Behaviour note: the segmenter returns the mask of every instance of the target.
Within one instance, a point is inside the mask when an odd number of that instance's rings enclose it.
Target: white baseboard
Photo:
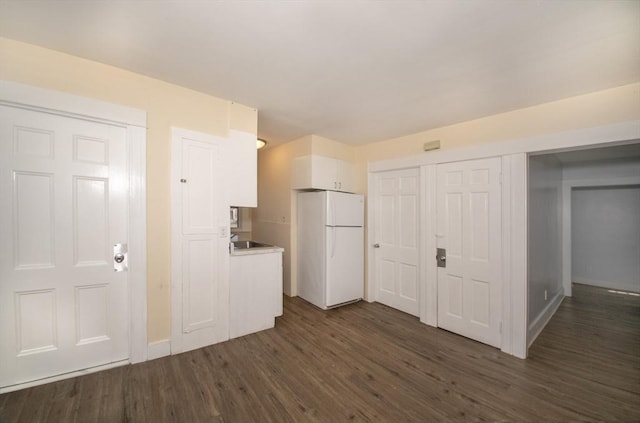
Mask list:
[[[126,365],[130,364],[128,359],[120,361],[90,368],[58,375],[50,377],[14,385],[7,386],[0,388],[0,394],[2,394],[28,388],[54,382],[67,379],[81,376]]]
[[[170,340],[166,339],[168,340],[164,340],[153,342],[148,344],[148,348],[147,355],[148,355],[147,360],[152,360],[163,357],[171,355],[171,347]]]
[[[581,277],[579,276],[573,276],[572,281],[579,284],[594,286],[610,289],[617,290],[635,292],[640,292],[640,280],[635,285],[632,281],[627,283],[623,282],[599,281]]]
[[[535,340],[553,316],[557,310],[564,298],[564,290],[561,289],[556,295],[528,327],[527,347],[530,347]]]

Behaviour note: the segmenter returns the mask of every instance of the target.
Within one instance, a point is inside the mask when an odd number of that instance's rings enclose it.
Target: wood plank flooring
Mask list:
[[[420,422],[453,421],[563,422],[572,421],[640,421],[640,297],[613,294],[602,289],[576,285],[573,298],[567,298],[530,350],[530,359],[522,360],[503,354],[498,350],[444,331],[423,325],[415,318],[379,304],[360,303],[324,312],[297,298],[286,298],[284,316],[277,320],[276,328],[187,353],[0,395],[0,422]]]

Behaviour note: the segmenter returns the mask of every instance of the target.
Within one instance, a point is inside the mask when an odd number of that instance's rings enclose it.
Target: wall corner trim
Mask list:
[[[561,304],[565,297],[563,288],[561,289],[534,320],[528,327],[528,337],[527,347],[530,347],[538,336],[554,315]]]
[[[166,340],[156,341],[148,344],[147,353],[147,359],[152,360],[171,355],[171,344],[169,339],[164,339]]]

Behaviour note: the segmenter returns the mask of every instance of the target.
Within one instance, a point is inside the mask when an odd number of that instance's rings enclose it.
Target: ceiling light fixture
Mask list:
[[[257,138],[257,149],[261,149],[266,146],[267,142],[265,140]]]

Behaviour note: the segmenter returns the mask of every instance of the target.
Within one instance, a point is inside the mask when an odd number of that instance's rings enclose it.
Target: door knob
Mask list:
[[[372,247],[376,248],[380,248],[380,244],[377,243],[372,245],[374,246]]]
[[[436,261],[437,259],[437,267],[446,267],[446,249],[442,248],[437,248]]]
[[[128,268],[127,251],[128,253],[127,244],[122,243],[114,244],[113,251],[113,265],[114,271],[119,272],[126,271]]]

